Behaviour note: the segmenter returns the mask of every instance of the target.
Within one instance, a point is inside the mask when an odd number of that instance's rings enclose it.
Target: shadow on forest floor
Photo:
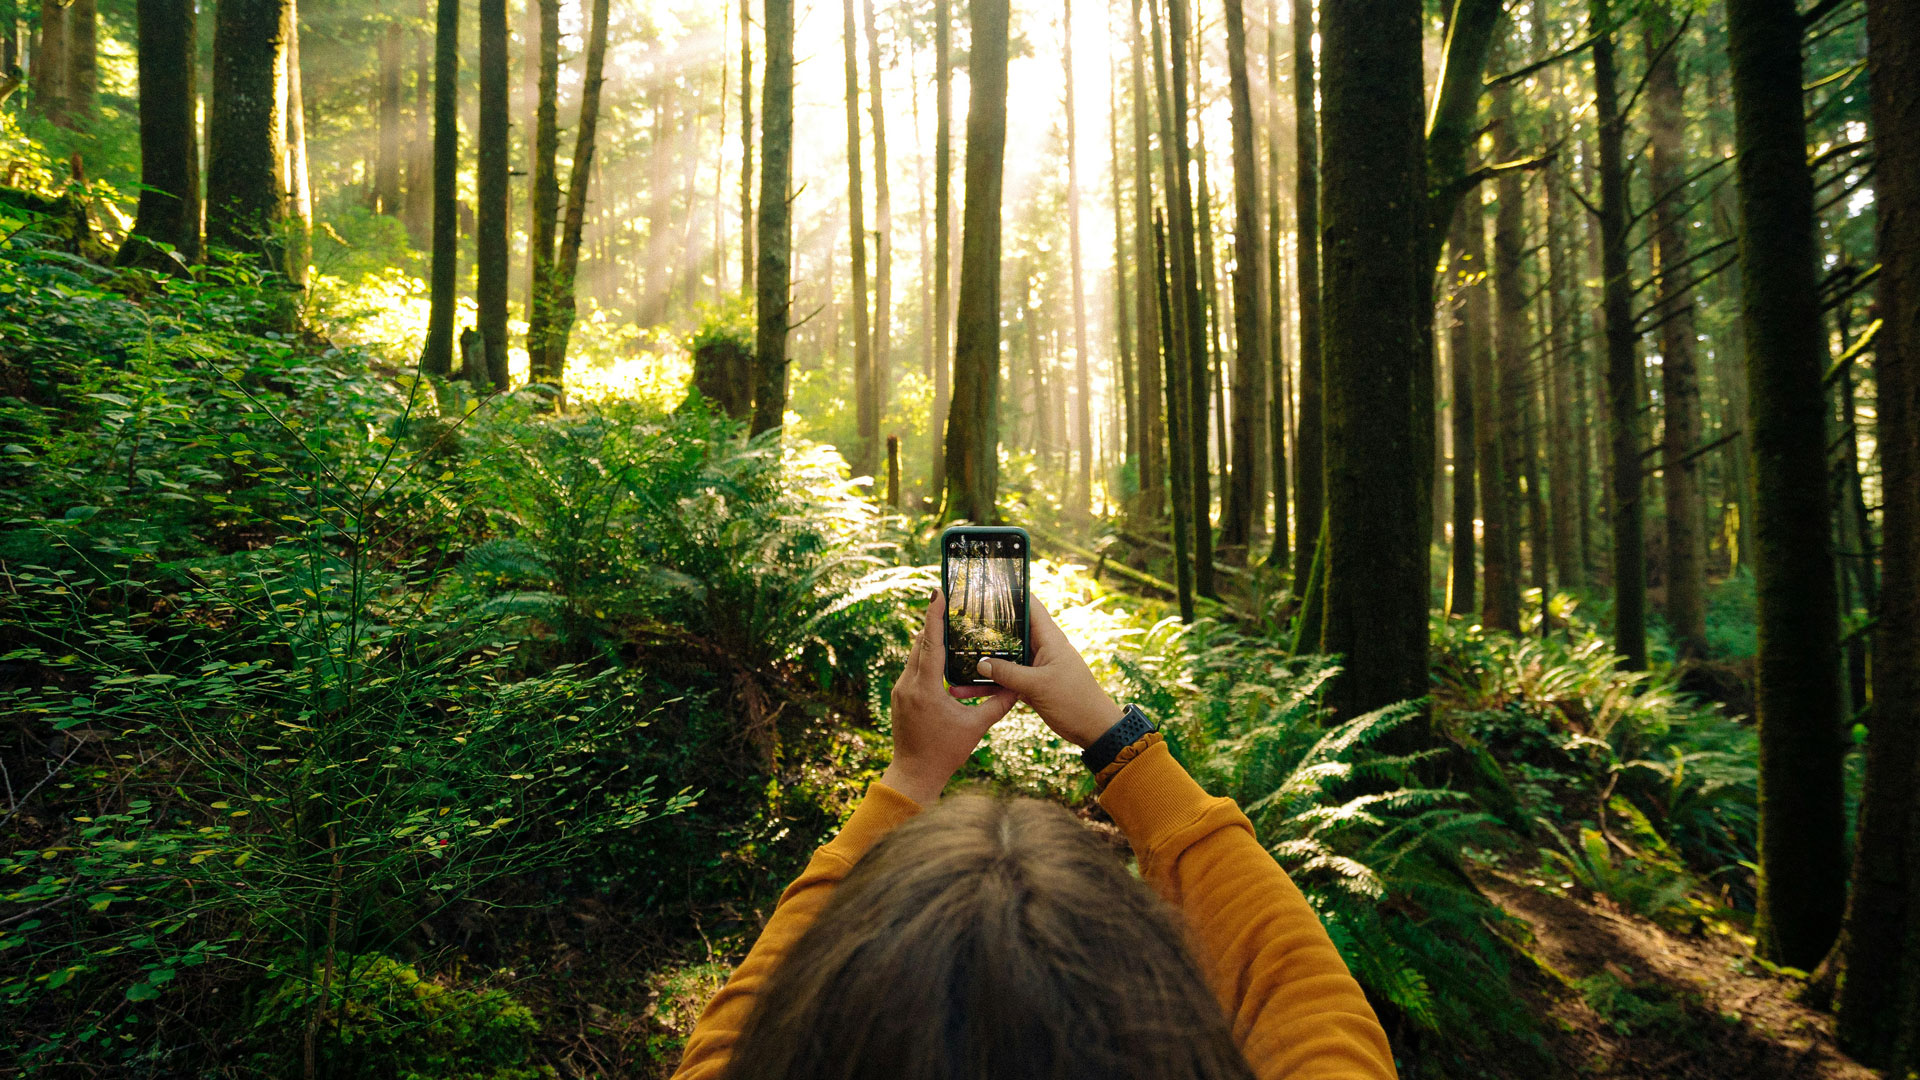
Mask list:
[[[1565,1076],[1681,1080],[1732,1078],[1789,1078],[1809,1080],[1872,1080],[1880,1074],[1849,1059],[1834,1046],[1831,1016],[1807,1008],[1790,999],[1799,982],[1758,968],[1739,942],[1719,935],[1676,935],[1646,919],[1536,888],[1508,874],[1490,870],[1473,875],[1487,897],[1531,927],[1530,950],[1544,972],[1546,1035]]]

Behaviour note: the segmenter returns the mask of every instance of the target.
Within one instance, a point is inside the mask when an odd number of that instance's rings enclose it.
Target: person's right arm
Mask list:
[[[1236,1043],[1262,1080],[1391,1080],[1397,1075],[1384,1031],[1313,909],[1255,836],[1250,822],[1232,800],[1211,797],[1187,774],[1162,741],[1127,762],[1109,782],[1099,801],[1133,843],[1143,878],[1183,916],[1200,967],[1228,1017]],[[981,674],[1018,693],[1060,736],[1084,748],[1104,734],[1121,712],[1041,605],[1033,603],[1034,666],[995,661],[981,666]]]

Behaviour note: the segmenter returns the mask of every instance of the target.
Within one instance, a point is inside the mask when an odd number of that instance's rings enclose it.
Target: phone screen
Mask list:
[[[1003,658],[1025,664],[1028,638],[1027,612],[1028,542],[1023,531],[949,530],[944,539],[943,574],[947,589],[946,638],[948,651],[947,680],[954,685],[990,684],[976,673],[980,658]]]

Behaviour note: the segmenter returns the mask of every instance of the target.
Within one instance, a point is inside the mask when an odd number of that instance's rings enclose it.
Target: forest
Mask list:
[[[1205,791],[1233,798],[1326,927],[1411,1078],[1920,1077],[1920,244],[1920,2],[1895,0],[491,0],[0,0],[0,1075],[510,1079],[670,1076],[694,1025],[794,878],[889,764],[891,699],[954,522],[1026,528],[1033,590],[1115,700],[1140,704]],[[990,729],[955,786],[1057,801],[1130,858],[1076,751],[1023,706]],[[976,568],[1003,609],[1005,565]]]

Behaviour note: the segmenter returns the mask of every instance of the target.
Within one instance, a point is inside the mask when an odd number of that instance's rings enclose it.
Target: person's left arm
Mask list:
[[[990,727],[1007,713],[1016,700],[1011,691],[998,690],[979,706],[967,706],[950,696],[945,685],[944,596],[936,589],[902,674],[892,693],[893,759],[834,839],[818,849],[799,877],[786,888],[750,953],[706,1007],[691,1033],[674,1079],[705,1080],[721,1075],[754,1009],[758,995],[794,943],[810,927],[838,884],[862,856],[890,830],[932,804]]]

